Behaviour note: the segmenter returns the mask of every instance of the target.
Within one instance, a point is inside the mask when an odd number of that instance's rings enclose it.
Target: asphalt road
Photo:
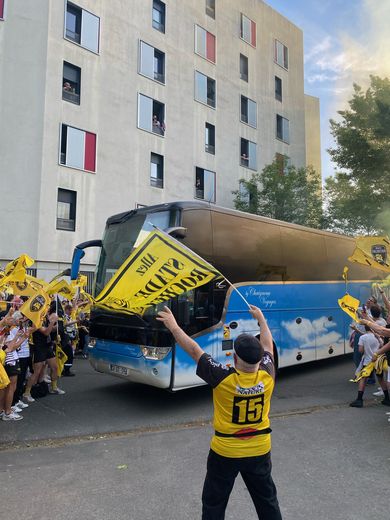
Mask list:
[[[75,369],[78,377],[63,379],[62,386],[68,392],[63,396],[47,396],[26,410],[24,420],[14,424],[0,422],[0,487],[2,491],[1,512],[3,518],[26,517],[30,519],[71,520],[76,518],[118,520],[175,520],[200,518],[200,497],[211,430],[210,421],[212,409],[209,388],[203,387],[172,395],[158,390],[125,383],[109,376],[93,373],[86,361],[78,360]],[[274,479],[277,485],[284,520],[389,520],[388,492],[390,453],[389,446],[390,426],[384,413],[386,409],[367,392],[366,406],[362,410],[348,408],[348,402],[355,397],[356,386],[348,382],[352,372],[350,358],[283,371],[279,377],[272,405]],[[226,515],[227,520],[257,518],[243,482],[239,477],[233,491]]]

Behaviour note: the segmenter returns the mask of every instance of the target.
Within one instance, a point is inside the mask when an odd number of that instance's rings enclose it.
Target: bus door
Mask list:
[[[201,347],[204,351],[216,359],[223,337],[223,328],[221,324],[221,319],[226,293],[226,286],[218,286],[218,282],[210,282],[210,283],[189,291],[180,295],[172,306],[172,310],[176,317],[178,323],[188,335],[192,337]],[[176,346],[174,369],[174,390],[203,383],[196,375],[196,367],[194,361],[180,347]]]

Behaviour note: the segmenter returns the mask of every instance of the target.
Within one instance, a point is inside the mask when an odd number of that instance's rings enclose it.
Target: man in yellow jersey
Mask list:
[[[271,395],[273,391],[275,373],[273,357],[273,341],[271,333],[261,310],[254,306],[250,306],[250,313],[257,321],[261,330],[261,343],[254,337],[248,334],[239,334],[234,343],[234,367],[229,368],[218,363],[202,350],[199,345],[179,327],[171,311],[167,307],[158,313],[158,320],[163,322],[173,335],[176,341],[197,363],[197,375],[209,384],[213,389],[214,417],[214,435],[212,439],[202,497],[203,509],[202,520],[223,520],[228,501],[236,476],[240,473],[254,503],[259,519],[266,520],[282,520],[278,503],[276,488],[271,475],[271,433],[269,416]]]

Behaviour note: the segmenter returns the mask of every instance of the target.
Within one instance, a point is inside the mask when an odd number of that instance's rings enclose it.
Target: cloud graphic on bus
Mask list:
[[[296,323],[295,319],[290,321],[281,321],[282,330],[282,337],[286,331],[291,340],[299,344],[297,346],[301,349],[317,347],[318,348],[330,346],[328,345],[344,344],[344,340],[342,334],[334,330],[328,330],[337,327],[337,323],[328,321],[328,316],[323,316],[312,321],[302,317],[302,322],[299,324]]]

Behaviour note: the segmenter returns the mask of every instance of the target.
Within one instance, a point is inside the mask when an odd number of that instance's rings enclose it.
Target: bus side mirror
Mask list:
[[[165,234],[166,233],[174,238],[179,239],[184,239],[186,236],[187,228],[181,227],[182,226],[179,226],[175,227],[171,227],[165,230]]]

